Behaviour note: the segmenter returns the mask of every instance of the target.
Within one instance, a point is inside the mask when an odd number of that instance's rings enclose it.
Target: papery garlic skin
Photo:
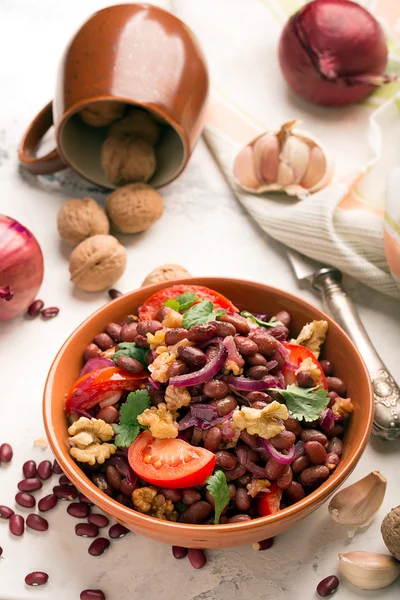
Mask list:
[[[360,551],[356,551],[342,554],[339,554],[339,569],[343,576],[351,583],[357,587],[367,590],[377,590],[386,587],[396,580],[400,573],[400,564],[390,555]]]
[[[253,140],[240,151],[235,160],[233,168],[233,173],[236,184],[242,189],[252,193],[259,194],[268,191],[282,191],[288,194],[302,198],[328,185],[332,178],[333,172],[331,163],[324,148],[308,133],[295,129],[296,121],[291,121],[282,125],[281,129],[276,132],[265,132]]]

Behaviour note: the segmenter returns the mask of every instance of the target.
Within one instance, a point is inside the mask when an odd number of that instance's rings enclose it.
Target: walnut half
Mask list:
[[[116,446],[111,443],[105,443],[112,439],[114,432],[111,426],[101,419],[81,417],[69,427],[68,432],[70,436],[69,443],[71,444],[70,453],[73,458],[79,462],[85,462],[91,465],[97,464],[103,464],[110,456],[116,452]]]
[[[177,521],[178,517],[178,514],[173,504],[170,500],[166,500],[162,494],[159,494],[155,488],[147,487],[139,488],[133,491],[132,496],[132,500],[135,508],[141,512],[163,520],[173,521]]]

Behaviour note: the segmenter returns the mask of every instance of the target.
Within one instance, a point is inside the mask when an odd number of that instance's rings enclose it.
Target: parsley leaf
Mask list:
[[[189,329],[197,325],[217,320],[228,311],[221,309],[214,310],[213,302],[206,300],[191,307],[183,316],[183,322],[182,326],[187,329]]]
[[[254,322],[263,327],[269,328],[268,327],[282,326],[283,324],[282,322],[276,319],[276,317],[272,317],[269,322],[266,322],[261,320],[256,317],[251,313],[247,311],[243,311],[239,314],[245,318],[249,318]]]
[[[126,356],[138,360],[146,368],[146,358],[149,351],[148,349],[145,349],[138,346],[133,342],[132,343],[126,342],[118,344],[118,350],[113,356],[114,363],[118,361],[119,356]]]
[[[165,306],[170,308],[178,312],[179,312],[180,308],[180,304],[178,300],[176,299],[171,298],[164,302],[164,304]]]
[[[320,416],[320,412],[327,407],[329,400],[328,393],[325,389],[307,388],[302,388],[294,384],[288,386],[286,390],[278,388],[270,388],[269,391],[274,391],[279,393],[283,398],[291,416],[299,420],[303,419],[309,422],[316,420]]]
[[[186,292],[174,298],[169,298],[164,304],[165,306],[173,309],[179,312],[187,309],[191,307],[198,299],[195,292]]]
[[[230,494],[225,475],[223,471],[218,470],[211,476],[207,478],[207,490],[210,492],[214,499],[215,507],[215,514],[214,523],[218,525],[221,514],[223,510],[228,504],[230,500]]]
[[[144,390],[138,390],[129,394],[125,403],[121,405],[120,412],[120,421],[116,428],[116,437],[114,442],[116,446],[127,448],[138,435],[142,426],[138,423],[137,417],[146,409],[150,407],[151,403],[149,394]]]

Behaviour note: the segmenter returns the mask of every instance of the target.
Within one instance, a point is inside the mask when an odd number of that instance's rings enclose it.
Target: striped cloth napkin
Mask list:
[[[400,298],[400,99],[400,84],[392,83],[378,89],[363,102],[344,108],[326,108],[312,105],[294,96],[287,88],[281,75],[277,58],[277,46],[281,30],[290,15],[304,3],[299,0],[214,0],[171,0],[171,10],[195,31],[208,59],[213,85],[205,133],[207,143],[237,198],[265,232],[290,247],[314,259],[331,264],[367,285],[389,296]],[[282,123],[294,119],[302,120],[301,128],[311,133],[324,144],[335,163],[335,179],[328,187],[300,201],[268,193],[256,196],[239,191],[232,180],[233,161],[239,149],[262,131],[278,129]],[[364,0],[363,4],[381,20],[387,33],[390,56],[388,71],[400,73],[400,3],[389,0]]]

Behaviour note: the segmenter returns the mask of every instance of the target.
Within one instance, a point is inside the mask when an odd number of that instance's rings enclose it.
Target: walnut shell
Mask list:
[[[100,291],[108,288],[123,275],[126,265],[126,251],[116,238],[110,235],[96,235],[86,239],[77,246],[73,251],[70,257],[69,269],[73,283],[79,288],[85,291]]]
[[[191,277],[191,274],[183,267],[178,265],[170,264],[166,264],[160,266],[156,268],[148,274],[142,283],[141,287],[149,285],[166,281],[170,281],[187,277]]]
[[[81,110],[79,114],[84,122],[94,127],[101,127],[108,126],[116,120],[122,117],[126,109],[126,105],[117,101],[101,101],[99,102],[91,103]]]
[[[162,216],[163,212],[163,200],[161,195],[155,189],[148,185],[143,183],[136,183],[127,185],[116,190],[106,198],[106,211],[114,229],[123,233],[138,233],[146,230]]]
[[[384,542],[388,549],[397,560],[400,560],[400,506],[395,507],[385,517],[382,522],[381,531]]]
[[[110,136],[122,134],[128,135],[145,140],[153,146],[158,142],[160,134],[160,129],[158,125],[151,116],[150,114],[145,111],[138,109],[133,109],[126,117],[114,123],[109,130],[109,134]]]
[[[72,199],[63,204],[59,211],[57,221],[59,234],[62,239],[71,245],[75,246],[88,237],[98,234],[109,234],[109,221],[104,211],[97,203],[94,199],[87,197],[82,199]]]
[[[156,158],[153,146],[143,140],[125,135],[115,135],[107,137],[101,149],[101,164],[108,180],[114,185],[119,186],[135,182],[145,182],[149,180],[155,172],[156,166]]]

